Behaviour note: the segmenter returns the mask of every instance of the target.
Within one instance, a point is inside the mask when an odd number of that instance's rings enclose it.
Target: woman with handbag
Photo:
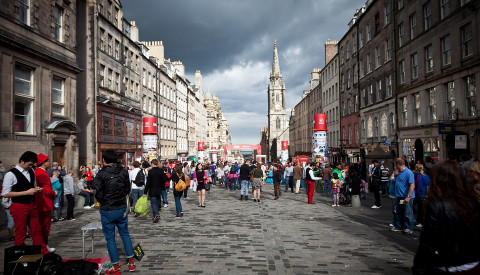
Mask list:
[[[449,273],[462,274],[480,274],[480,230],[480,205],[473,195],[473,186],[467,182],[464,172],[456,160],[442,160],[433,166],[430,171],[431,180],[426,200],[425,212],[419,246],[414,259],[413,274],[445,274]]]
[[[182,171],[184,167],[180,164],[176,164],[174,167],[171,177],[171,178],[173,185],[173,193],[175,201],[176,213],[175,218],[178,218],[183,217],[183,210],[181,202],[181,198],[183,194],[183,191],[176,191],[176,186],[180,179],[184,182],[185,182],[185,176]]]
[[[205,186],[207,179],[207,174],[203,167],[203,166],[200,162],[196,167],[193,178],[194,182],[196,182],[197,186],[198,200],[198,207],[203,207],[205,208]]]
[[[261,194],[260,190],[262,186],[263,183],[264,185],[264,174],[262,170],[261,165],[260,163],[257,163],[257,167],[256,168],[252,170],[251,174],[253,175],[253,179],[252,184],[254,190],[253,195],[254,193],[254,202],[260,202],[260,194]]]

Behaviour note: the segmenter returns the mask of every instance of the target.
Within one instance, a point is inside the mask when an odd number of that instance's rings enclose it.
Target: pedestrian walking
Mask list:
[[[74,208],[75,204],[74,193],[75,195],[73,175],[74,171],[70,169],[64,178],[64,186],[65,196],[67,200],[67,213],[66,220],[75,220],[74,215]]]
[[[472,194],[473,190],[472,185],[468,183],[460,165],[455,160],[442,160],[435,164],[430,171],[431,184],[426,201],[426,208],[424,224],[420,236],[420,243],[414,259],[413,274],[480,274],[480,231],[480,205]]]
[[[398,176],[396,177],[395,190],[395,195],[397,198],[396,210],[398,219],[396,224],[391,229],[391,231],[398,232],[402,231],[406,234],[412,234],[413,232],[414,215],[413,214],[413,200],[415,197],[415,181],[413,172],[405,166],[405,162],[404,159],[398,158],[395,161],[395,166],[398,171]]]
[[[380,192],[381,186],[381,181],[382,171],[381,166],[376,159],[373,161],[374,167],[372,170],[371,178],[371,182],[370,189],[374,192],[374,196],[375,200],[374,205],[370,208],[375,209],[381,208]]]
[[[166,189],[165,188],[165,183],[169,180],[161,165],[157,159],[153,159],[151,162],[151,167],[152,167],[149,171],[147,178],[147,182],[144,190],[143,191],[143,197],[149,195],[153,217],[152,223],[156,223],[160,220],[161,198],[162,190]]]
[[[117,155],[114,150],[105,150],[102,154],[102,159],[104,166],[98,173],[94,180],[94,184],[96,191],[95,197],[100,204],[100,210],[102,229],[107,243],[107,247],[112,266],[105,274],[121,274],[119,256],[115,236],[116,228],[122,240],[127,261],[128,270],[132,272],[136,270],[136,266],[133,259],[134,253],[128,227],[127,200],[131,190],[131,186],[129,178],[128,171],[123,168],[122,165],[117,163]]]
[[[56,193],[57,194],[54,199],[53,202],[53,209],[51,212],[51,222],[55,222],[60,220],[60,217],[62,221],[63,219],[59,211],[60,203],[60,197],[63,195],[62,190],[63,189],[61,184],[58,178],[60,177],[60,173],[57,169],[53,172],[53,176],[51,179],[52,184],[52,188]]]
[[[198,207],[205,207],[205,186],[207,178],[207,174],[203,167],[204,166],[200,163],[199,163],[196,168],[194,174],[193,179],[197,184],[198,203]]]
[[[185,177],[189,179],[191,179],[191,168],[188,162],[184,162],[183,167],[183,172]],[[188,193],[189,185],[187,185],[187,187],[183,192],[183,197],[186,199],[188,199]]]
[[[392,222],[390,223],[390,227],[393,228],[395,224],[396,224],[398,220],[397,209],[397,199],[395,195],[395,190],[396,178],[398,175],[398,170],[395,169],[390,177],[389,186],[389,195],[391,207],[392,217]]]
[[[144,170],[141,167],[141,165],[139,161],[134,161],[133,164],[134,169],[130,171],[129,172],[129,181],[131,184],[131,191],[129,196],[132,202],[132,205],[134,209],[136,204],[136,203],[139,198],[143,195],[145,186],[146,179]],[[138,213],[133,214],[137,217],[140,214]]]
[[[288,162],[284,170],[284,176],[286,180],[285,192],[287,192],[289,187],[290,187],[292,193],[294,192],[293,187],[294,169],[291,162]]]
[[[417,212],[416,225],[418,228],[422,228],[422,223],[424,216],[424,204],[427,192],[427,189],[430,184],[430,178],[425,172],[424,168],[422,164],[416,164],[416,169],[417,173],[415,176],[415,198],[413,204],[414,204],[413,208],[415,209],[415,205],[418,210]]]
[[[178,218],[183,217],[183,210],[181,202],[181,198],[183,194],[183,191],[176,191],[175,187],[177,183],[178,183],[180,179],[185,182],[185,176],[183,172],[182,173],[183,168],[181,164],[176,164],[174,167],[171,178],[172,180],[173,193],[175,202],[176,213],[175,218]]]
[[[301,182],[303,172],[302,168],[298,162],[297,163],[293,169],[293,179],[295,183],[295,193],[298,195]]]
[[[282,180],[282,174],[277,163],[276,162],[273,166],[274,171],[273,174],[274,193],[275,199],[273,200],[278,200],[280,195],[279,193],[280,189],[280,184]]]
[[[239,178],[241,186],[241,193],[240,200],[248,200],[248,191],[250,180],[249,182],[250,174],[250,160],[246,160],[246,161],[240,168],[240,176]]]
[[[333,204],[332,207],[338,207],[339,205],[339,201],[340,189],[342,184],[340,180],[338,178],[338,174],[334,173],[336,174],[333,174],[333,180],[331,181],[332,187],[333,200]]]
[[[261,165],[262,164],[258,163],[256,168],[251,171],[252,176],[253,174],[253,178],[252,185],[254,190],[253,192],[254,202],[260,202],[260,196],[261,194],[260,189],[263,183],[264,183],[263,176],[264,178],[264,173],[261,167]]]

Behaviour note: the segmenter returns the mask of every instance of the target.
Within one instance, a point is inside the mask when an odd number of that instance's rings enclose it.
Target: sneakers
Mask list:
[[[47,245],[46,246],[47,249],[50,253],[55,251],[56,249],[52,247],[52,248]]]
[[[128,261],[127,265],[128,267],[129,272],[134,272],[136,270],[136,266],[134,262],[133,258],[129,258]]]
[[[420,223],[416,225],[417,228],[421,228],[424,226]]]
[[[84,206],[84,209],[91,209],[91,206]]]
[[[95,206],[95,204],[93,204],[89,206],[91,207],[89,208],[94,208]]]
[[[390,227],[394,227],[394,226],[391,222],[389,225]]]
[[[397,227],[392,227],[391,226],[390,231],[395,232],[401,232],[402,230],[395,228]]]
[[[380,206],[372,205],[374,206],[370,207],[373,209],[378,209],[382,207]]]
[[[73,218],[67,218],[64,220],[68,221],[72,220],[71,221],[77,220],[76,219],[72,217]]]
[[[66,220],[62,217],[61,217],[57,220],[60,221]]]
[[[180,217],[183,217],[184,213],[182,211],[180,214]]]
[[[135,263],[131,264],[129,263],[127,264],[129,272],[134,272],[136,270],[136,266]]]
[[[153,223],[158,223],[159,219],[160,221],[160,216],[156,216],[153,220]]]
[[[174,218],[180,218],[182,216],[178,215],[175,215]]]
[[[105,271],[105,274],[108,275],[120,275],[122,274],[120,269],[116,269],[113,267]]]
[[[413,231],[409,230],[410,229],[405,229],[403,232],[403,233],[408,235],[413,234]]]
[[[334,205],[333,203],[332,207],[336,207],[335,203]]]
[[[167,208],[168,206],[168,204],[164,204],[164,208]]]

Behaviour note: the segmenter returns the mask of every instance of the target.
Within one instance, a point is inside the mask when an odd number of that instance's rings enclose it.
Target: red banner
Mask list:
[[[204,142],[198,142],[198,151],[204,151],[205,149]]]

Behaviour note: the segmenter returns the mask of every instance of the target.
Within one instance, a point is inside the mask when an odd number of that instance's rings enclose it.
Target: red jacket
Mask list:
[[[49,211],[53,210],[53,199],[56,197],[55,192],[52,188],[52,185],[49,176],[45,170],[41,168],[37,168],[35,171],[35,180],[37,186],[43,188],[43,192],[35,193],[35,199],[34,204],[38,211]]]

